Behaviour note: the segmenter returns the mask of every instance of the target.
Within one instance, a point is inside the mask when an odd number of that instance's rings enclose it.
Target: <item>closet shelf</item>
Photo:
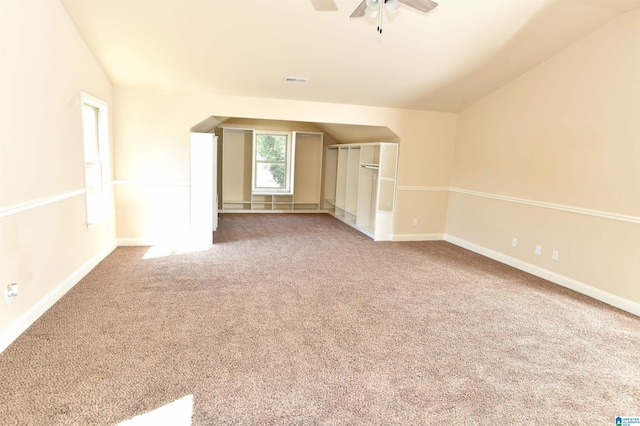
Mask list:
[[[397,143],[385,142],[375,142],[373,143],[349,144],[335,145],[327,147],[326,153],[323,207],[335,217],[377,241],[392,241],[395,215],[397,163],[399,147]]]
[[[361,166],[362,168],[369,169],[379,170],[380,167],[379,164],[366,163],[362,163]]]

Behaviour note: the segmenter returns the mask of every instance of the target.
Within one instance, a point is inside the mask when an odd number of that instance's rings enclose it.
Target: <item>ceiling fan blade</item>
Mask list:
[[[336,11],[338,10],[337,5],[336,5],[334,0],[310,0],[313,6],[316,11]]]
[[[438,3],[431,0],[397,0],[401,3],[418,10],[426,13],[438,6]]]
[[[358,7],[354,10],[350,16],[350,18],[361,17],[365,16],[365,10],[367,6],[366,1],[367,0],[363,0]]]

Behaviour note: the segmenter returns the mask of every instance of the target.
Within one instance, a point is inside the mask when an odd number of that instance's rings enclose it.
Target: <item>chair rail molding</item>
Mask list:
[[[444,192],[449,191],[452,189],[448,187],[426,186],[398,186],[397,189],[399,191],[431,191]]]
[[[640,216],[627,215],[616,213],[579,207],[560,204],[501,195],[483,192],[452,187],[450,191],[454,193],[462,194],[491,199],[521,204],[561,211],[607,219],[636,224],[640,224]]]
[[[68,199],[85,194],[86,190],[83,188],[53,195],[36,199],[21,203],[2,208],[0,208],[0,218],[9,216],[33,209]]]
[[[165,186],[188,187],[189,185],[189,180],[114,180],[112,185],[138,186]]]

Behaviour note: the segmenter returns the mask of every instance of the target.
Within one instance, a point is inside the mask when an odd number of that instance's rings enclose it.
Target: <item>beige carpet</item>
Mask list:
[[[377,243],[327,215],[249,215],[222,215],[214,246],[206,251],[143,259],[149,248],[118,248],[0,356],[0,425],[115,424],[179,401],[185,402],[184,424],[203,425],[232,424],[434,424],[613,425],[616,415],[640,415],[640,319],[550,283],[444,242]]]

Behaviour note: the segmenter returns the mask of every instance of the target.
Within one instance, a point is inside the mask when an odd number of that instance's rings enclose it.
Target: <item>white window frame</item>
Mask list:
[[[91,227],[102,222],[113,213],[111,192],[109,134],[108,105],[105,101],[81,91],[80,98],[80,110],[82,139],[84,163],[85,185],[86,214],[87,226]],[[88,158],[89,152],[85,138],[83,109],[85,105],[97,109],[97,146],[97,158]],[[92,178],[91,173],[88,172],[90,168],[98,165],[101,172],[99,178]],[[96,198],[90,195],[97,193]]]
[[[293,184],[294,168],[294,157],[293,153],[295,149],[295,142],[291,132],[263,130],[254,130],[253,134],[252,165],[252,194],[259,195],[293,195],[294,188]],[[257,186],[257,168],[259,163],[272,163],[257,160],[257,145],[258,135],[262,134],[267,135],[287,136],[285,159],[284,163],[285,165],[285,188],[266,188]]]

